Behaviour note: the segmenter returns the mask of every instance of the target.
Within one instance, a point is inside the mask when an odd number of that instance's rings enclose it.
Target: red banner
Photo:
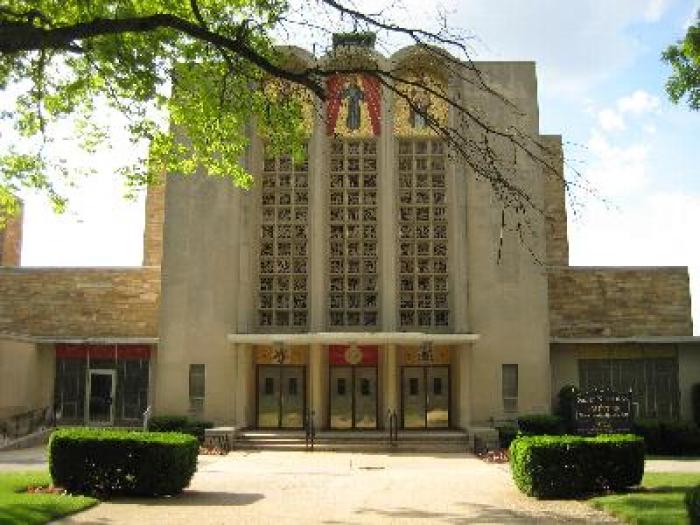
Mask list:
[[[70,344],[60,343],[55,345],[56,357],[61,358],[67,358],[86,359],[89,354],[90,359],[149,359],[151,352],[151,346],[142,344],[117,344],[109,345],[87,344]]]
[[[329,364],[334,365],[363,365],[376,366],[378,362],[378,347],[374,345],[360,345],[356,346],[344,345],[329,345]]]

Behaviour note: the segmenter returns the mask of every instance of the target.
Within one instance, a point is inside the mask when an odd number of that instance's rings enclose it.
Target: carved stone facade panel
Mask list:
[[[448,329],[450,324],[448,293],[448,243],[447,224],[446,155],[444,142],[439,139],[420,138],[416,139],[399,139],[397,164],[399,184],[398,194],[399,256],[399,329]]]
[[[296,161],[287,155],[275,156],[265,154],[261,179],[260,207],[261,211],[258,304],[258,324],[261,329],[283,328],[304,329],[308,327],[308,228],[309,220],[308,197],[309,161]]]
[[[369,138],[360,140],[348,139],[336,139],[331,142],[329,179],[329,274],[328,307],[330,328],[352,327],[375,328],[379,327],[378,244],[378,198],[377,139]]]

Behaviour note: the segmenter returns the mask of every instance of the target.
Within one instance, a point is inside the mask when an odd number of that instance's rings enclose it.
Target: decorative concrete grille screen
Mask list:
[[[677,373],[678,364],[675,358],[651,358],[649,359],[601,359],[579,360],[579,374],[580,388],[584,391],[596,388],[609,388],[615,391],[622,392],[632,391],[633,415],[642,418],[677,418],[679,414],[679,407]]]
[[[259,324],[261,328],[285,327],[306,329],[308,320],[308,290],[307,277],[308,255],[308,161],[295,162],[288,156],[265,156],[262,178],[261,205],[262,212],[259,269]]]
[[[401,329],[438,327],[446,329],[449,325],[447,260],[448,254],[446,184],[445,167],[446,159],[444,142],[438,139],[400,139],[398,143],[399,211],[399,320]]]
[[[329,243],[330,256],[329,265],[329,321],[331,327],[374,327],[378,326],[377,186],[377,140],[372,138],[363,140],[337,139],[332,141],[329,189],[329,208],[330,220]]]

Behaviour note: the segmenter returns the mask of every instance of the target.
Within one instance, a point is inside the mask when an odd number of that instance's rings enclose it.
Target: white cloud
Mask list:
[[[621,114],[612,109],[608,108],[598,112],[598,125],[605,131],[613,131],[625,129],[625,124]]]
[[[601,133],[594,129],[587,144],[591,157],[589,164],[582,172],[588,183],[604,198],[614,199],[645,187],[649,182],[648,148],[642,144],[634,144],[625,147],[615,146]]]
[[[645,113],[657,111],[660,104],[659,99],[645,91],[640,89],[635,91],[628,96],[620,98],[617,102],[617,106],[620,112],[627,113],[633,113],[637,115]]]
[[[650,0],[648,3],[644,12],[644,17],[647,21],[651,22],[655,22],[659,20],[663,15],[668,8],[670,3],[669,0]]]

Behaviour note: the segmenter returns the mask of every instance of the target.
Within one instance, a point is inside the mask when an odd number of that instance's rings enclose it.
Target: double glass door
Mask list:
[[[377,368],[372,366],[330,366],[330,428],[335,429],[377,429]]]
[[[305,367],[301,366],[277,365],[259,365],[257,373],[257,427],[262,428],[302,428],[304,423],[305,399]]]
[[[407,366],[402,368],[402,427],[408,429],[449,428],[449,366]]]

